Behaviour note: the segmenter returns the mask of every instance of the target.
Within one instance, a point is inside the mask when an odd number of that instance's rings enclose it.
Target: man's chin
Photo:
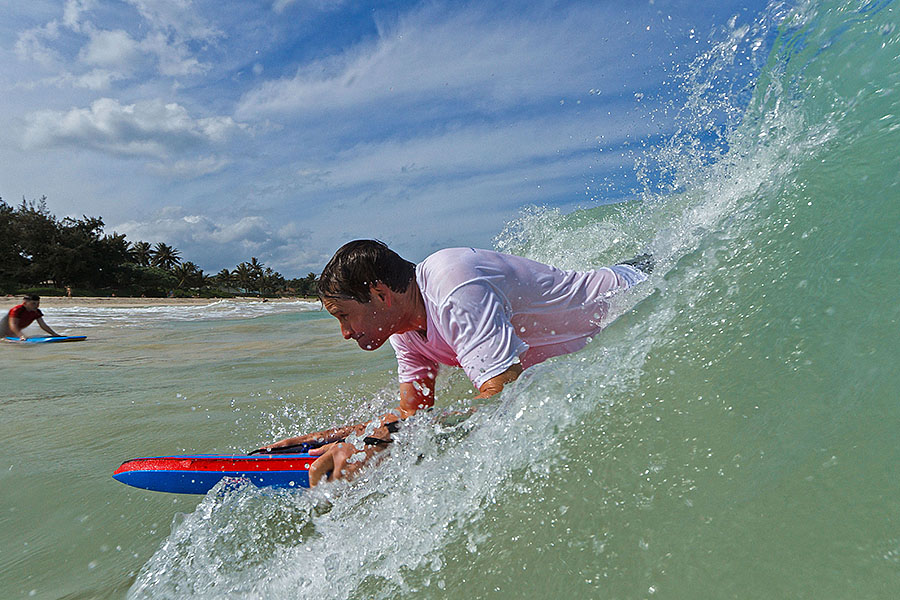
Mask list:
[[[372,351],[376,350],[382,346],[385,340],[367,340],[361,339],[356,341],[360,348],[367,351]]]

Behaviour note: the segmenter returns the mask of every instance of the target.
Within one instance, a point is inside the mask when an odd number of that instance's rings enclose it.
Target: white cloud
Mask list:
[[[28,114],[24,142],[26,148],[42,148],[72,145],[91,148],[116,155],[165,157],[170,153],[222,141],[239,126],[229,117],[191,118],[184,107],[176,103],[167,103],[157,100],[124,105],[113,99],[102,98],[93,102],[88,109],[75,108],[67,112],[48,110]]]
[[[56,40],[59,36],[59,25],[57,21],[52,21],[43,26],[20,33],[15,46],[16,55],[23,60],[33,60],[46,67],[57,63],[60,59],[59,54],[47,43]]]
[[[104,69],[94,69],[86,73],[76,77],[71,78],[72,84],[76,87],[99,91],[108,89],[114,81],[123,79],[125,76],[121,73]]]
[[[270,240],[274,234],[266,220],[258,216],[245,216],[231,222],[218,222],[207,216],[195,214],[185,214],[182,207],[166,207],[153,219],[143,222],[130,221],[116,227],[116,231],[133,232],[139,239],[165,239],[181,242],[227,244],[240,244],[256,247]]]
[[[180,160],[169,163],[165,163],[159,162],[148,165],[149,171],[170,179],[192,179],[218,172],[233,162],[225,158],[213,156],[199,157],[201,158]]]
[[[273,4],[273,10],[277,13],[281,13],[288,7],[296,2],[296,0],[275,0]]]
[[[158,69],[161,75],[174,77],[198,74],[208,71],[209,66],[200,62],[189,49],[186,43],[171,39],[169,35],[162,31],[158,31],[147,35],[140,45],[142,49],[156,57],[158,62]]]
[[[295,172],[296,182],[304,187],[321,190],[372,185],[378,187],[393,182],[412,182],[426,180],[445,180],[480,174],[495,173],[537,164],[564,164],[572,154],[589,153],[598,148],[597,140],[585,131],[585,120],[592,121],[601,126],[604,122],[596,112],[585,111],[580,113],[564,112],[556,116],[542,116],[497,126],[472,125],[468,127],[452,128],[404,140],[391,139],[359,144],[318,162],[306,160]],[[627,136],[641,137],[656,132],[661,123],[625,122],[606,122],[604,129],[604,144],[614,146],[623,142]]]
[[[128,0],[139,12],[148,27],[148,33],[140,43],[141,49],[157,57],[159,73],[165,76],[178,77],[203,73],[210,69],[210,65],[201,62],[190,46],[199,43],[203,45],[214,43],[224,35],[219,29],[209,23],[202,17],[189,0]]]
[[[190,0],[126,0],[137,9],[150,28],[154,30],[170,32],[174,38],[180,41],[193,40],[211,42],[222,36],[222,32],[202,18]]]
[[[64,10],[63,17],[63,24],[72,31],[81,31],[83,25],[81,17],[84,13],[93,9],[97,3],[93,0],[67,0]]]
[[[211,66],[201,61],[196,50],[216,42],[224,34],[206,22],[189,0],[130,0],[130,4],[137,10],[141,18],[131,32],[121,29],[109,29],[97,26],[88,17],[103,18],[95,12],[99,4],[94,0],[68,0],[63,8],[61,20],[52,20],[42,26],[29,29],[19,34],[15,47],[19,59],[36,61],[44,67],[57,69],[58,76],[43,79],[43,83],[69,84],[92,89],[103,89],[112,81],[135,75],[134,70],[148,59],[154,60],[159,74],[168,77],[179,77],[201,74],[209,70]],[[76,57],[84,65],[103,68],[111,74],[104,83],[97,76],[97,72],[87,76],[78,74],[78,66],[70,63],[74,49],[78,49]],[[140,39],[135,37],[136,32],[144,36]]]
[[[11,88],[22,90],[33,90],[43,87],[59,87],[66,86],[97,91],[109,89],[112,83],[124,79],[125,75],[119,72],[102,69],[93,69],[77,76],[69,73],[37,80],[17,81]]]
[[[268,223],[263,218],[256,216],[242,217],[239,221],[226,225],[218,225],[209,232],[209,239],[220,244],[228,244],[240,242],[245,242],[261,243],[267,241],[274,235]]]
[[[140,51],[138,43],[126,32],[122,30],[105,31],[100,29],[91,32],[88,44],[81,49],[80,56],[81,61],[94,66],[105,67],[117,67],[121,70],[128,70]]]
[[[346,3],[345,0],[305,0],[301,3],[307,7],[318,11],[335,10],[339,8]],[[274,0],[273,5],[274,13],[281,14],[289,7],[294,4],[298,3],[299,0]]]
[[[585,171],[592,160],[587,157],[573,157],[559,164],[525,165],[487,174],[476,174],[433,182],[405,182],[397,180],[379,187],[373,185],[365,196],[341,191],[332,194],[332,203],[321,206],[308,217],[312,229],[328,239],[319,246],[328,249],[336,239],[359,237],[377,237],[386,241],[403,244],[412,259],[421,260],[432,248],[442,245],[486,244],[502,224],[515,216],[520,206],[532,204],[540,205],[552,200],[556,204],[574,206],[592,202],[586,195],[573,193],[572,174]]]
[[[110,229],[126,235],[129,241],[145,240],[153,243],[161,241],[174,246],[181,251],[183,260],[190,260],[210,271],[231,268],[255,255],[265,264],[279,270],[299,260],[303,266],[310,251],[303,248],[310,233],[289,221],[275,227],[262,216],[245,216],[229,221],[220,218],[216,220],[204,215],[186,214],[181,207],[166,207],[153,218],[143,221],[132,221],[121,223]],[[296,273],[282,273],[290,277]]]
[[[498,112],[508,107],[533,103],[549,96],[558,98],[573,93],[585,94],[597,78],[621,79],[623,73],[636,67],[635,62],[626,60],[597,63],[595,46],[603,44],[605,54],[625,53],[627,46],[634,41],[609,37],[599,40],[592,32],[600,29],[605,12],[595,7],[571,7],[566,17],[542,21],[534,19],[504,20],[471,11],[449,14],[426,10],[407,17],[395,25],[382,27],[377,41],[360,44],[344,53],[319,60],[300,68],[294,76],[266,82],[243,98],[236,113],[243,118],[272,114],[303,115],[359,109],[380,103],[392,106],[415,106],[417,110],[434,103],[463,101],[487,111]]]

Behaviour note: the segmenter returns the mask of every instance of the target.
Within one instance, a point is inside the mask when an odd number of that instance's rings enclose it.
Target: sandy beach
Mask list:
[[[96,306],[118,308],[160,306],[201,306],[219,302],[226,299],[217,298],[154,298],[112,297],[67,297],[41,296],[41,308],[55,307]],[[22,296],[5,296],[0,299],[0,310],[5,311],[22,302]],[[284,298],[269,298],[267,302],[279,303],[284,302],[294,302],[302,300],[316,301],[312,298],[292,297]],[[233,302],[259,303],[262,299],[254,297],[235,297],[226,300]]]

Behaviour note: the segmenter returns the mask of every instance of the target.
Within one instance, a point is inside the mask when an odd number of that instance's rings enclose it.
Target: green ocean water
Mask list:
[[[352,484],[339,483],[304,493],[244,489],[200,498],[173,497],[126,488],[109,477],[121,459],[154,453],[246,450],[266,440],[375,414],[392,402],[394,367],[390,349],[366,354],[340,338],[332,318],[308,305],[237,308],[224,303],[193,315],[160,311],[48,313],[48,321],[87,333],[89,342],[42,348],[0,347],[0,360],[21,375],[0,401],[0,597],[75,598],[630,598],[894,598],[900,585],[900,373],[900,6],[895,2],[805,2],[796,7],[773,6],[753,27],[725,27],[718,44],[682,71],[690,101],[679,109],[680,133],[641,157],[645,185],[633,202],[566,213],[531,207],[497,235],[496,247],[570,268],[604,264],[646,249],[659,259],[652,279],[613,307],[619,317],[584,351],[540,364],[462,423],[420,416],[400,433],[389,459]],[[768,38],[772,47],[750,87],[728,88],[728,70]],[[470,387],[458,372],[440,378],[438,411],[472,406]],[[724,129],[712,126],[711,115],[733,115]],[[723,141],[711,152],[700,143],[718,137]]]
[[[335,333],[331,317],[309,302],[242,304],[226,301],[206,307],[176,308],[43,308],[47,319],[56,329],[88,335],[88,341],[75,344],[21,346],[0,344],[0,361],[10,373],[0,406],[0,449],[0,597],[81,598],[123,598],[137,571],[164,539],[177,512],[192,512],[200,498],[142,493],[113,481],[110,473],[124,460],[133,456],[188,452],[244,452],[280,435],[305,430],[330,418],[360,418],[352,409],[365,410],[365,394],[387,386],[394,357],[382,352],[357,356]]]

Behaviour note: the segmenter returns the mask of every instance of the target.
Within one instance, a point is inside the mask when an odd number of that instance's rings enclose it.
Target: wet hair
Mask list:
[[[24,300],[27,301],[40,301],[40,296],[35,294],[28,294],[24,296]]]
[[[371,299],[371,287],[379,282],[388,286],[392,291],[400,293],[405,292],[415,275],[415,264],[404,259],[378,240],[357,240],[346,243],[338,250],[322,271],[317,283],[317,291],[320,299],[351,299],[361,303],[368,303]]]

